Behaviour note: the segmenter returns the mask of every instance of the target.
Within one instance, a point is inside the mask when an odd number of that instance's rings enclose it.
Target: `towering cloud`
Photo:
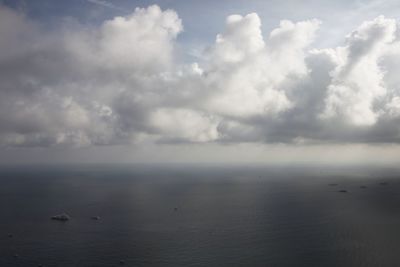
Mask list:
[[[384,74],[382,69],[378,64],[383,52],[387,49],[387,45],[393,42],[396,29],[396,21],[379,17],[374,20],[364,23],[348,36],[346,47],[338,48],[336,52],[338,64],[332,75],[332,81],[328,89],[328,94],[326,100],[326,109],[323,115],[328,118],[333,117],[340,117],[350,124],[359,125],[372,125],[376,123],[381,112],[374,104],[388,93],[383,80]]]
[[[312,43],[322,22],[315,20],[295,22],[284,20],[268,36],[261,32],[261,21],[257,14],[232,15],[227,18],[225,28],[203,54],[201,62],[186,63],[179,60],[179,45],[176,40],[184,25],[174,10],[162,10],[157,6],[136,9],[132,14],[108,20],[97,26],[66,23],[55,30],[45,29],[19,12],[1,6],[0,11],[0,117],[0,145],[5,146],[74,146],[129,144],[137,142],[168,143],[227,142],[231,143],[250,142],[284,143],[331,142],[383,143],[400,141],[400,96],[398,75],[400,52],[396,21],[382,16],[363,23],[346,37],[343,46],[324,49],[312,49]]]

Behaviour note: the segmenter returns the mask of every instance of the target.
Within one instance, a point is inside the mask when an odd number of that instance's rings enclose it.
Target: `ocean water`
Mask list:
[[[0,266],[243,266],[391,266],[400,266],[400,173],[397,169],[333,168],[241,167],[193,166],[131,166],[113,166],[1,167],[0,172]],[[64,212],[72,216],[69,222],[52,221],[50,217]],[[101,220],[92,220],[91,216],[100,216]]]

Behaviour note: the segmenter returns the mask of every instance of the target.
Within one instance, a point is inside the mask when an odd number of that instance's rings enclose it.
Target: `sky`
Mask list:
[[[0,164],[39,163],[223,162],[270,163],[397,164],[400,157],[400,62],[399,2],[395,1],[258,1],[223,0],[219,1],[187,1],[182,0],[146,1],[111,0],[31,1],[2,0],[0,6]]]

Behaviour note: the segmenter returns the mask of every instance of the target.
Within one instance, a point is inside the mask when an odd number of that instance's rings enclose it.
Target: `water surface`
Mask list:
[[[379,266],[398,266],[400,260],[400,171],[384,169],[336,169],[244,167],[208,167],[94,166],[52,167],[2,167],[0,171],[0,266],[119,266],[121,259],[128,266]],[[50,220],[50,216],[64,212],[71,216],[71,220],[65,223]],[[91,216],[101,216],[100,221],[92,220]],[[345,189],[347,193],[337,192]]]

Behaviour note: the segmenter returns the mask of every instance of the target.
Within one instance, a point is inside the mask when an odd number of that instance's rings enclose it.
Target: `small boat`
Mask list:
[[[68,221],[70,220],[70,216],[68,214],[64,213],[63,214],[55,215],[51,217],[52,220],[63,221]]]

